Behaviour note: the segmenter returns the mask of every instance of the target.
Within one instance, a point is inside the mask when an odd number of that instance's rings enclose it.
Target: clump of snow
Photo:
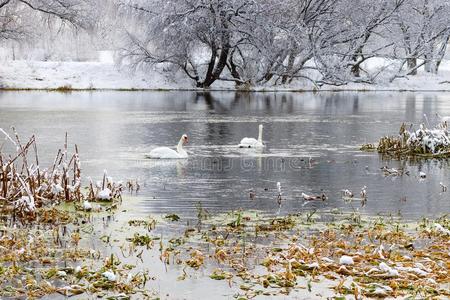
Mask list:
[[[68,274],[64,271],[58,271],[56,275],[61,278],[68,276],[66,275]]]
[[[108,188],[104,188],[106,189],[101,190],[98,194],[97,198],[100,200],[111,200],[112,198],[112,193],[110,189]]]
[[[416,148],[422,148],[425,153],[429,153],[436,154],[449,151],[450,143],[449,135],[446,123],[445,122],[435,128],[431,129],[426,128],[423,124],[416,131],[406,132],[409,137],[406,142],[409,147]]]
[[[424,277],[428,275],[429,273],[417,267],[399,267],[397,268],[401,271],[410,272],[408,273],[413,273],[421,277]]]
[[[306,264],[306,267],[309,269],[318,269],[320,267],[318,263],[316,262],[312,262],[314,263]]]
[[[434,228],[435,226],[436,231],[445,235],[450,235],[450,230],[449,230],[445,228],[440,224],[438,223],[434,223]]]
[[[22,196],[22,197],[15,201],[14,205],[16,209],[22,209],[26,212],[34,212],[36,208],[35,205],[34,197],[32,196]]]
[[[373,295],[375,295],[379,297],[385,297],[389,295],[387,294],[393,291],[391,287],[384,285],[379,284],[377,283],[373,283],[372,285],[374,288]]]
[[[333,263],[335,262],[331,259],[327,257],[323,257],[321,258],[322,260],[323,261],[327,263]]]
[[[392,268],[385,263],[383,262],[382,261],[379,265],[379,269],[383,272],[387,273],[388,276],[393,277],[397,277],[399,276],[399,272],[396,269]]]
[[[345,255],[343,255],[340,259],[339,263],[342,265],[353,265],[354,263],[353,257]]]
[[[83,208],[85,211],[89,211],[92,210],[92,205],[89,201],[85,200],[83,203]]]
[[[103,278],[104,277],[109,281],[113,282],[117,280],[117,279],[116,275],[111,271],[109,270],[102,273]]]

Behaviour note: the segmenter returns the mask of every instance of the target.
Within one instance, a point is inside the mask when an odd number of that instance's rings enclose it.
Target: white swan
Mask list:
[[[260,148],[264,147],[264,145],[262,141],[263,126],[261,123],[259,126],[259,132],[258,139],[245,137],[246,138],[243,138],[238,146],[240,147],[238,148]]]
[[[188,136],[185,134],[183,134],[177,146],[176,151],[167,147],[159,147],[152,150],[148,156],[148,158],[155,159],[177,159],[188,158],[188,156],[187,152],[183,149],[183,145],[188,143]]]

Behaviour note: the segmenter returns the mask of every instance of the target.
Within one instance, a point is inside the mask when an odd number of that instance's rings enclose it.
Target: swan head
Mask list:
[[[183,157],[187,157],[187,153],[186,152],[183,148],[184,145],[188,143],[188,136],[185,134],[183,134],[178,143],[177,148],[177,152],[181,155],[183,155]]]
[[[181,138],[181,139],[183,143],[183,145],[187,144],[189,140],[187,134],[183,134]]]

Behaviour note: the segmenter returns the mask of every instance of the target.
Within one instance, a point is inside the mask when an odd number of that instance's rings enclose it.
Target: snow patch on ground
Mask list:
[[[100,53],[99,60],[94,62],[60,62],[46,61],[4,60],[0,69],[0,88],[9,89],[55,89],[59,88],[78,89],[109,89],[113,90],[128,89],[147,89],[151,90],[162,89],[195,89],[194,83],[181,73],[174,76],[168,76],[161,70],[157,69],[132,72],[125,68],[120,68],[114,63],[114,59],[106,52]],[[426,73],[421,69],[418,75],[397,79],[392,82],[383,79],[377,84],[352,83],[340,86],[322,86],[320,90],[356,90],[379,91],[383,90],[398,91],[408,90],[415,91],[450,91],[450,62],[445,61],[437,75]],[[253,87],[252,89],[258,91],[274,91],[313,90],[318,89],[309,80],[299,80],[287,85],[268,85]],[[234,84],[230,82],[217,82],[210,89],[234,89]]]
[[[141,71],[135,72],[119,68],[105,55],[100,62],[58,62],[26,61],[22,60],[12,61],[5,61],[0,69],[0,88],[17,89],[53,89],[60,88],[85,89],[170,89],[178,87],[192,88],[192,83],[182,78],[177,78],[172,81],[162,74],[156,71],[147,72],[145,73]]]

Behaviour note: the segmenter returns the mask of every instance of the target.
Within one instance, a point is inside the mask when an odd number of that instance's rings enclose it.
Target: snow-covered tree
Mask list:
[[[273,79],[282,84],[297,77],[307,61],[312,58],[311,33],[320,30],[319,19],[328,17],[335,1],[329,0],[291,0],[281,1],[277,0],[257,1],[235,0],[176,0],[171,2],[149,1],[121,1],[119,5],[126,16],[132,19],[140,25],[129,26],[127,45],[122,48],[122,57],[136,67],[147,65],[163,64],[175,66],[196,82],[196,87],[208,87],[217,80],[231,80],[238,84],[247,83],[263,83]]]
[[[369,83],[373,82],[378,73],[373,74],[362,68],[363,64],[369,59],[374,57],[386,55],[387,49],[393,45],[388,35],[385,34],[385,26],[391,23],[396,12],[404,5],[406,0],[384,0],[380,1],[362,0],[344,0],[337,3],[333,13],[333,17],[327,24],[321,38],[316,40],[314,54],[315,64],[323,77],[321,81],[330,84],[344,84],[348,82],[364,82]]]
[[[390,29],[391,37],[395,45],[394,55],[401,61],[400,68],[400,72],[406,63],[407,69],[404,75],[413,75],[417,74],[417,69],[424,64],[427,72],[437,73],[438,69],[446,50],[449,39],[450,31],[450,5],[447,1],[433,0],[409,0],[397,13]],[[418,64],[417,59],[423,59],[422,63]]]
[[[414,73],[422,64],[417,64],[417,59],[422,59],[427,71],[436,72],[445,53],[449,39],[450,5],[447,1],[431,0],[293,0],[174,0],[161,2],[156,0],[115,0],[124,25],[125,41],[121,48],[122,62],[137,68],[160,65],[163,71],[169,74],[181,71],[199,87],[206,88],[218,80],[234,81],[237,85],[248,84],[285,84],[299,78],[305,78],[317,84],[333,84],[338,85],[356,82],[374,83],[380,75],[392,71],[392,66],[400,64],[394,78]],[[392,63],[387,67],[369,70],[365,68],[368,60],[380,57]],[[403,73],[405,64],[409,65],[407,73]]]
[[[211,0],[177,0],[164,2],[149,0],[151,1],[127,1],[118,3],[125,15],[131,16],[141,26],[134,26],[134,32],[127,31],[128,43],[122,50],[122,57],[137,68],[146,64],[169,64],[183,71],[190,78],[195,81],[197,87],[208,87],[217,80],[221,79],[222,74],[227,65],[228,60],[233,50],[245,34],[241,28],[253,11],[254,1],[236,0],[231,1]]]
[[[309,78],[301,72],[307,69],[306,63],[314,57],[314,46],[317,41],[324,34],[325,30],[330,24],[337,0],[287,0],[282,2],[278,1],[269,1],[271,6],[263,9],[264,14],[259,19],[261,26],[254,26],[256,33],[250,36],[252,43],[258,51],[255,56],[255,59],[260,62],[259,69],[260,76],[257,82],[262,83],[275,79],[275,83],[287,83],[296,78]]]
[[[76,29],[80,28],[85,29],[92,28],[96,21],[94,14],[95,9],[91,0],[0,0],[0,40],[4,42],[9,41],[28,42],[40,35],[39,30],[44,31],[50,31],[55,27],[58,31],[68,26],[72,29]]]

